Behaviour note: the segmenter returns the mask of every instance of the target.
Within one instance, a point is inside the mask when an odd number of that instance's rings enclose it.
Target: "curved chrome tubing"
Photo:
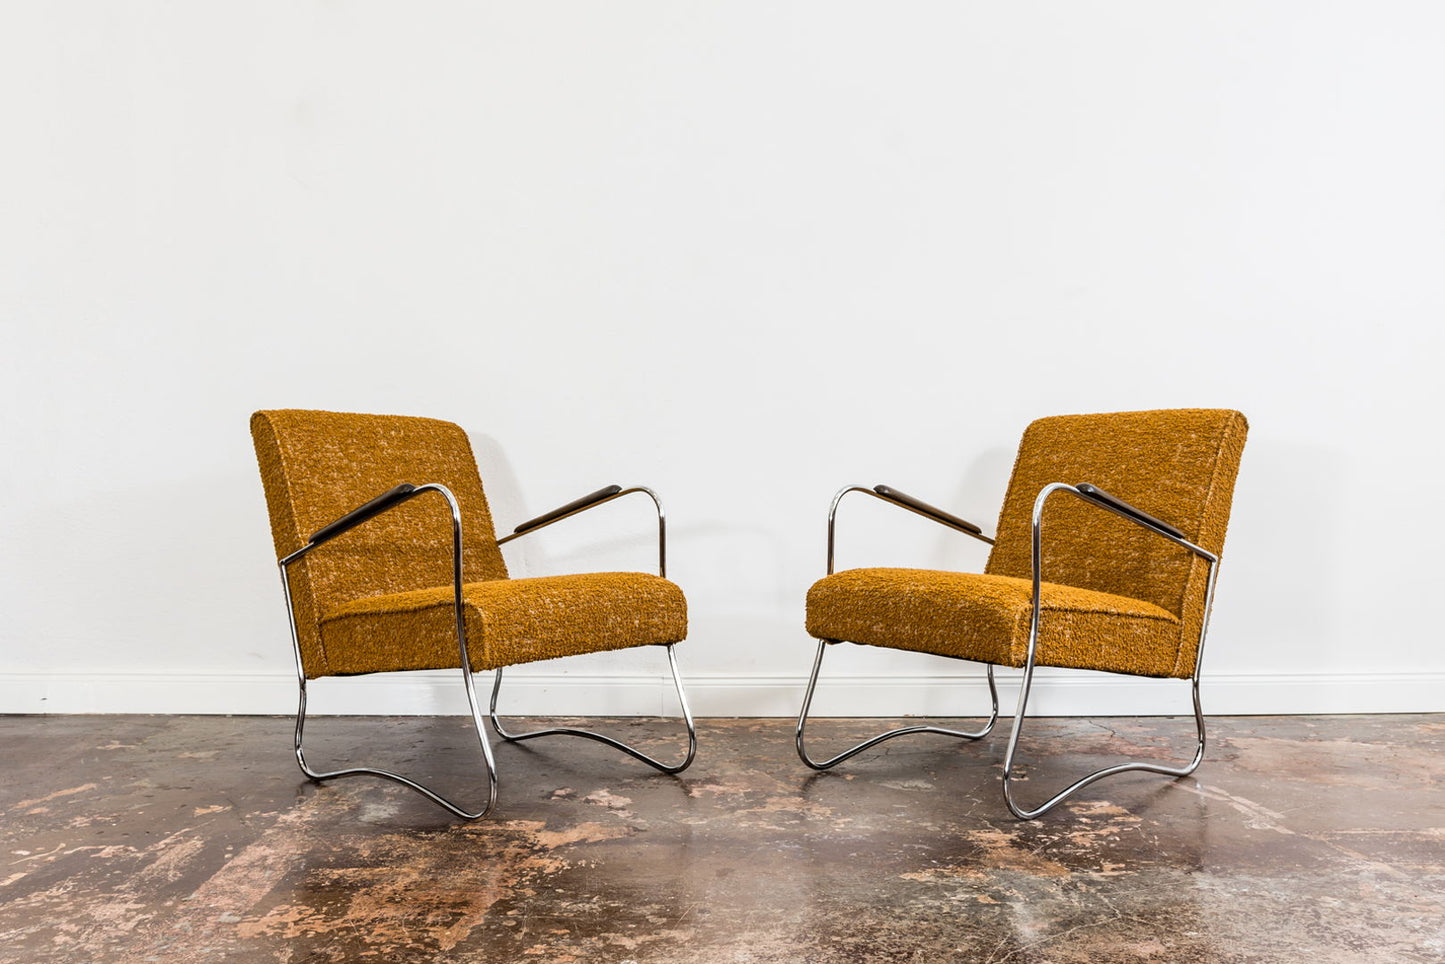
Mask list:
[[[474,720],[485,759],[489,781],[488,802],[482,810],[474,812],[468,811],[424,785],[394,772],[378,768],[360,767],[325,772],[312,770],[305,759],[302,741],[305,718],[306,688],[304,679],[300,687],[300,703],[295,734],[295,755],[301,769],[307,777],[318,782],[329,778],[363,775],[379,777],[399,783],[412,789],[463,820],[476,820],[487,816],[496,805],[498,792],[498,779],[492,753],[474,709]]]
[[[464,820],[476,820],[488,815],[497,804],[498,782],[495,761],[487,738],[479,701],[476,692],[466,638],[462,586],[462,533],[460,507],[454,495],[443,485],[431,483],[415,487],[419,491],[436,491],[445,498],[451,511],[453,527],[453,569],[454,615],[463,680],[488,776],[488,800],[485,808],[474,812],[466,810],[426,786],[394,772],[377,768],[358,767],[332,771],[316,771],[309,766],[304,756],[303,737],[307,702],[306,679],[287,571],[289,564],[301,558],[316,546],[311,542],[278,562],[284,591],[300,688],[299,704],[294,739],[294,748],[298,765],[308,778],[318,781],[338,777],[364,775],[384,778],[406,786]]]
[[[861,493],[910,512],[928,520],[938,523],[991,546],[994,544],[994,540],[977,532],[957,528],[942,522],[938,519],[920,512],[906,504],[899,502],[880,494],[873,489],[858,485],[848,485],[840,489],[835,495],[830,505],[828,516],[827,551],[827,575],[833,575],[835,563],[835,535],[836,517],[839,506],[845,496],[853,492]]]
[[[882,742],[901,736],[918,733],[930,733],[962,739],[975,740],[985,737],[992,731],[998,718],[999,704],[993,665],[987,666],[987,676],[990,690],[992,707],[988,721],[981,730],[974,732],[961,731],[926,725],[916,725],[890,730],[863,742],[825,761],[816,761],[808,756],[805,746],[805,728],[810,707],[816,686],[824,652],[827,646],[838,641],[819,640],[819,645],[795,732],[795,746],[800,759],[807,766],[818,771],[826,770]]]
[[[278,561],[290,625],[300,691],[294,747],[299,768],[310,778],[318,781],[336,777],[367,775],[387,779],[409,787],[465,821],[486,817],[496,806],[498,791],[496,767],[475,685],[465,629],[462,574],[462,528],[460,508],[455,496],[443,485],[432,483],[413,487],[416,494],[432,490],[444,496],[451,510],[453,529],[453,568],[454,620],[458,643],[461,672],[474,725],[487,770],[489,789],[487,806],[476,812],[466,810],[426,786],[394,772],[372,767],[358,767],[332,771],[314,771],[305,760],[303,738],[307,703],[306,678],[286,567],[322,543],[313,541]],[[570,728],[554,728],[512,735],[501,726],[496,710],[503,672],[497,668],[489,709],[490,720],[498,735],[511,743],[548,735],[574,735],[608,744],[665,773],[674,774],[685,770],[695,760],[697,744],[695,723],[682,684],[672,643],[667,645],[669,663],[687,726],[688,748],[685,758],[677,766],[663,763],[606,735]],[[665,577],[666,553],[666,519],[659,497],[649,487],[635,486],[588,504],[529,529],[497,540],[500,545],[615,499],[634,493],[647,494],[657,508],[659,575]],[[350,523],[357,526],[371,516]]]
[[[573,516],[632,494],[639,493],[646,494],[653,502],[656,508],[658,521],[658,538],[659,576],[666,578],[666,523],[665,514],[659,497],[651,488],[644,486],[631,486],[600,500],[583,506],[521,532],[515,532],[497,540],[498,547],[514,540],[541,530]]]
[[[993,666],[987,668],[992,707],[990,717],[983,729],[972,733],[925,725],[909,726],[888,731],[855,746],[825,761],[815,761],[808,756],[805,746],[805,728],[812,699],[815,691],[826,646],[840,641],[820,639],[795,732],[795,747],[802,762],[814,770],[828,769],[875,745],[896,737],[917,733],[930,733],[962,739],[976,740],[987,736],[996,724],[999,706]],[[853,492],[861,493],[910,512],[991,545],[993,540],[977,532],[958,528],[865,486],[849,485],[840,489],[832,499],[828,514],[826,571],[831,576],[835,568],[835,536],[837,511],[844,497]]]
[[[610,746],[664,773],[677,774],[687,769],[695,759],[697,746],[696,728],[679,673],[673,644],[667,644],[666,649],[675,687],[680,701],[688,735],[688,749],[681,763],[673,765],[664,763],[614,738],[591,731],[567,727],[556,727],[514,734],[505,730],[498,716],[497,704],[503,676],[503,668],[497,668],[490,702],[489,713],[493,729],[505,741],[516,742],[554,735],[567,735],[593,740]]]
[[[1034,819],[1044,814],[1077,791],[1096,781],[1115,774],[1131,771],[1144,771],[1179,777],[1193,773],[1203,759],[1206,743],[1205,726],[1200,703],[1197,676],[1193,681],[1193,692],[1197,739],[1196,753],[1187,766],[1175,768],[1154,764],[1137,762],[1115,765],[1095,771],[1076,781],[1054,795],[1038,807],[1025,810],[1014,800],[1012,786],[1013,761],[1021,728],[1023,706],[1027,701],[1028,678],[1033,670],[1031,665],[1026,668],[1020,706],[1010,738],[1004,766],[1003,790],[1006,804],[1011,812],[1021,819]]]
[[[1193,773],[1202,760],[1206,746],[1206,732],[1200,696],[1200,671],[1217,578],[1218,556],[1164,528],[1089,496],[1075,486],[1057,482],[1044,487],[1036,498],[1032,521],[1032,607],[1028,645],[1016,713],[1005,756],[1002,792],[1009,811],[1022,820],[1041,816],[1080,789],[1096,781],[1121,772],[1144,771],[1179,777]],[[1169,767],[1151,763],[1133,762],[1108,767],[1086,774],[1032,810],[1021,807],[1013,798],[1013,769],[1036,664],[1041,612],[1041,533],[1043,509],[1050,495],[1064,490],[1098,507],[1107,510],[1186,549],[1205,560],[1209,568],[1202,619],[1191,683],[1197,742],[1193,759],[1184,767]],[[815,770],[827,769],[885,740],[913,733],[932,733],[976,740],[990,733],[997,719],[998,704],[993,665],[987,669],[994,710],[987,725],[979,732],[969,733],[922,725],[891,730],[853,747],[826,761],[813,761],[806,753],[804,740],[805,726],[826,646],[837,640],[820,640],[795,734],[795,744],[801,761]],[[835,520],[839,504],[849,492],[860,492],[885,500],[921,515],[925,514],[863,486],[846,486],[835,495],[828,513],[827,573],[834,572]],[[965,533],[992,545],[993,539],[960,528]]]
[[[556,727],[516,734],[509,733],[502,725],[497,712],[497,704],[503,677],[503,668],[496,669],[489,708],[489,716],[494,730],[504,741],[517,742],[552,735],[576,736],[605,744],[619,750],[664,773],[675,774],[687,769],[695,759],[697,746],[696,729],[680,676],[673,644],[667,644],[666,649],[674,683],[682,709],[688,735],[688,749],[681,763],[674,765],[665,764],[618,740],[596,732],[567,727]],[[500,545],[540,530],[582,512],[635,493],[645,494],[652,500],[656,508],[658,524],[658,575],[666,578],[666,518],[660,499],[653,490],[645,486],[632,486],[520,532],[516,532],[498,540]]]
[[[1196,751],[1190,763],[1182,767],[1169,767],[1150,763],[1134,762],[1107,767],[1088,774],[1056,793],[1036,808],[1024,809],[1013,798],[1013,769],[1036,661],[1041,609],[1041,530],[1043,509],[1049,497],[1056,492],[1070,492],[1090,503],[1110,511],[1114,510],[1082,495],[1073,485],[1054,483],[1043,488],[1035,501],[1032,519],[1032,609],[1029,639],[1018,704],[1004,762],[1003,789],[1006,804],[1011,812],[1020,819],[1033,819],[1047,812],[1080,789],[1096,781],[1115,774],[1130,771],[1144,771],[1179,777],[1192,774],[1202,760],[1207,745],[1199,685],[1205,639],[1211,612],[1217,574],[1217,555],[1127,514],[1115,513],[1193,552],[1206,560],[1209,570],[1202,620],[1191,684],[1197,735]]]

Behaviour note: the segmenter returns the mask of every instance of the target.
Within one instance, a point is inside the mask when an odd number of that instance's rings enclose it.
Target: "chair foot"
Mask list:
[[[464,669],[464,678],[473,713],[473,724],[481,747],[488,778],[488,799],[485,807],[478,811],[469,811],[428,787],[405,776],[381,768],[359,767],[324,772],[313,770],[305,759],[303,741],[307,702],[306,681],[303,675],[300,681],[300,694],[294,740],[295,755],[299,766],[307,777],[318,782],[334,778],[353,776],[373,776],[393,781],[411,789],[463,820],[472,821],[486,817],[496,806],[498,791],[498,781],[495,763],[475,698],[475,694],[470,672]]]
[[[682,761],[677,764],[666,764],[614,738],[591,731],[567,727],[557,727],[513,734],[505,730],[496,711],[503,673],[502,668],[497,668],[490,703],[490,717],[493,728],[500,738],[508,742],[517,742],[552,735],[564,735],[584,738],[608,745],[664,773],[675,774],[686,770],[695,759],[697,744],[695,724],[680,677],[673,644],[666,644],[668,660],[676,690],[680,701],[688,738],[688,748]]]
[[[1004,763],[1003,794],[1008,810],[1021,820],[1030,820],[1041,816],[1084,787],[1106,777],[1125,772],[1144,771],[1175,777],[1187,776],[1195,771],[1202,760],[1206,744],[1205,723],[1200,702],[1198,676],[1193,677],[1192,690],[1197,738],[1196,750],[1191,762],[1182,767],[1170,767],[1151,763],[1133,762],[1111,766],[1089,773],[1048,798],[1044,803],[1033,809],[1027,809],[1018,804],[1013,797],[1013,768],[1031,683],[1033,665],[1026,666],[1020,693],[1020,700],[1009,741]]]
[[[831,640],[820,640],[795,733],[795,744],[799,757],[804,764],[815,770],[826,770],[873,746],[896,737],[918,733],[931,733],[960,739],[975,740],[983,738],[991,732],[997,720],[999,706],[993,666],[989,664],[987,671],[992,707],[989,720],[981,730],[969,732],[925,725],[915,725],[887,731],[824,761],[816,761],[807,754],[805,746],[805,728],[810,707],[817,683],[824,653]]]

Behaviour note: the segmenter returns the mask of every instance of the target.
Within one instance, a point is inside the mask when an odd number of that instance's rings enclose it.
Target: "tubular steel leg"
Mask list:
[[[488,815],[497,804],[498,782],[495,761],[485,733],[484,723],[475,689],[472,672],[463,652],[462,675],[472,714],[473,723],[481,748],[488,778],[488,801],[484,808],[475,812],[466,810],[428,787],[394,772],[377,768],[359,767],[330,771],[314,771],[305,760],[303,738],[307,705],[307,680],[301,660],[299,642],[286,569],[283,564],[280,568],[291,627],[299,681],[299,701],[294,738],[294,750],[299,767],[309,779],[318,781],[339,777],[363,775],[379,777],[399,783],[417,792],[463,820],[476,820]]]
[[[1190,763],[1182,767],[1168,767],[1151,763],[1133,762],[1108,767],[1092,772],[1058,792],[1035,809],[1024,809],[1013,798],[1013,767],[1031,685],[1034,665],[1032,659],[1025,667],[1018,706],[1009,740],[1004,764],[1003,791],[1006,804],[1015,817],[1026,820],[1039,817],[1082,788],[1096,781],[1115,774],[1130,771],[1144,771],[1179,777],[1192,774],[1202,760],[1206,745],[1206,733],[1199,692],[1199,680],[1197,672],[1191,681],[1197,737],[1196,751]]]
[[[394,772],[378,768],[358,767],[324,772],[313,770],[304,757],[303,738],[307,700],[306,681],[304,677],[300,680],[300,696],[294,743],[296,759],[302,771],[312,780],[319,781],[339,777],[366,775],[388,779],[408,787],[464,820],[477,820],[488,815],[497,803],[498,782],[495,762],[486,736],[479,708],[475,703],[473,691],[468,693],[473,700],[473,722],[483,754],[489,784],[488,801],[484,808],[476,812],[468,811],[424,785]],[[467,687],[470,692],[473,688],[468,678]],[[469,677],[470,672],[463,671]]]
[[[1197,736],[1196,751],[1190,763],[1182,767],[1168,767],[1150,763],[1134,762],[1107,767],[1090,773],[1061,790],[1035,809],[1024,809],[1016,803],[1012,795],[1013,767],[1036,662],[1041,614],[1041,519],[1045,501],[1053,490],[1071,488],[1057,484],[1043,488],[1035,503],[1032,524],[1032,594],[1033,604],[1028,645],[1018,704],[1004,762],[1003,793],[1007,807],[1018,818],[1027,820],[1040,816],[1080,789],[1102,778],[1127,771],[1146,771],[1179,778],[1191,774],[1202,760],[1206,745],[1206,732],[1200,697],[1199,683],[1204,647],[1218,572],[1217,557],[1199,550],[1209,566],[1202,619],[1191,683]]]
[[[795,733],[795,744],[799,757],[806,765],[815,770],[828,769],[877,744],[896,737],[916,733],[929,733],[971,740],[983,738],[989,734],[997,721],[999,705],[993,665],[988,665],[987,675],[991,696],[992,709],[988,722],[981,730],[974,732],[960,731],[925,725],[916,725],[890,730],[855,746],[827,760],[819,762],[809,758],[805,748],[805,728],[810,707],[817,683],[824,653],[827,646],[838,641],[820,639],[818,648],[799,717]]]
[[[502,667],[497,669],[490,702],[490,718],[495,732],[503,739],[509,742],[517,742],[552,735],[567,735],[585,738],[606,744],[664,773],[673,774],[679,773],[688,768],[695,758],[697,745],[695,724],[681,680],[673,644],[667,644],[666,649],[675,687],[680,701],[688,735],[688,749],[681,763],[674,765],[665,764],[630,746],[611,737],[591,731],[565,727],[556,727],[514,734],[505,730],[498,716],[497,706],[503,675]]]

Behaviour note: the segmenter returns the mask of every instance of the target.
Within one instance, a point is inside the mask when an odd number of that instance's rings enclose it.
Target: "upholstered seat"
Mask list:
[[[687,628],[686,599],[673,582],[645,572],[608,572],[474,582],[464,586],[468,648],[473,670],[487,670],[539,660],[646,645],[666,645],[684,640]],[[452,585],[356,599],[323,616],[320,622],[322,655],[334,649],[346,652],[349,674],[420,668],[455,668],[458,663]]]
[[[871,568],[844,571],[817,581],[807,595],[807,632],[815,638],[846,640],[861,644],[909,650],[1018,668],[1026,662],[1032,606],[1032,587],[1029,579],[998,575],[915,569]],[[1043,618],[1036,662],[1040,665],[1126,672],[1137,675],[1188,677],[1194,666],[1182,663],[1180,619],[1154,604],[1128,597],[1046,582],[1041,585]]]

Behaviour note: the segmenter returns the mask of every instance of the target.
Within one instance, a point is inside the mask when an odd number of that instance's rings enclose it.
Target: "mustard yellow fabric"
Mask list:
[[[847,570],[814,583],[807,596],[807,629],[813,637],[924,652],[1006,666],[1023,666],[1026,657],[1032,601],[1031,580],[1005,576],[928,570],[875,568]],[[1039,663],[1158,676],[1158,667],[1173,664],[1178,646],[1179,619],[1163,609],[1140,600],[1044,582]],[[1073,640],[1091,641],[1093,646],[1068,645]]]
[[[1182,530],[1188,539],[1217,554],[1222,550],[1248,423],[1240,412],[1216,409],[1181,409],[1043,418],[1032,423],[1024,433],[999,519],[996,540],[983,577],[954,573],[858,577],[861,593],[847,602],[839,575],[820,581],[809,595],[808,627],[812,636],[957,655],[978,651],[989,655],[966,657],[1019,666],[1016,587],[1031,581],[1031,516],[1036,495],[1050,482],[1091,483]],[[1041,618],[1039,664],[1109,670],[1147,676],[1189,677],[1194,670],[1208,570],[1204,560],[1115,515],[1063,492],[1053,495],[1043,517],[1044,614]],[[907,599],[887,604],[924,621],[925,629],[896,628],[891,637],[882,633],[880,598],[897,593]],[[923,600],[947,600],[953,617],[925,617]],[[1081,604],[1078,590],[1109,598],[1112,612]],[[856,639],[847,633],[864,632],[870,639]]]
[[[373,497],[401,483],[445,485],[458,499],[463,521],[463,577],[468,583],[468,637],[481,645],[473,658],[488,666],[506,665],[507,654],[540,653],[531,659],[681,639],[686,620],[680,589],[657,587],[646,574],[602,574],[608,577],[553,577],[565,581],[509,580],[472,450],[464,430],[454,424],[433,419],[296,410],[255,412],[250,423],[279,558],[304,546],[313,532]],[[438,493],[425,493],[324,544],[289,567],[303,669],[308,677],[455,666],[459,663],[454,630],[448,620],[444,647],[432,640],[410,639],[396,627],[422,619],[414,593],[444,592],[450,608],[452,577],[452,521],[446,502]],[[620,628],[629,605],[640,608],[630,629]],[[557,630],[551,643],[536,643],[546,623]],[[596,640],[584,642],[594,628]]]
[[[667,579],[645,573],[611,572],[478,582],[464,585],[465,626],[473,669],[484,670],[551,658],[644,645],[680,642],[686,635],[686,602],[680,589]],[[410,668],[447,668],[459,665],[451,585],[363,599],[342,606],[321,620],[321,636],[327,652],[346,652],[349,673],[373,672],[391,668],[397,652],[406,652]]]

